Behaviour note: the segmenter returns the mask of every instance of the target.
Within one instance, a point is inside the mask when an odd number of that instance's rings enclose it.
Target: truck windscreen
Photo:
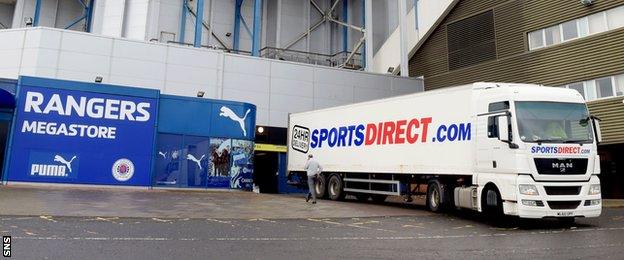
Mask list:
[[[515,106],[517,116],[520,139],[525,142],[550,143],[589,143],[593,142],[593,134],[588,112],[585,104],[579,103],[546,102],[526,101],[516,101]]]

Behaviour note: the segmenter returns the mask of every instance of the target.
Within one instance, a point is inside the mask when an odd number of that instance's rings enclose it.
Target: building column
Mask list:
[[[365,71],[369,72],[373,71],[373,37],[372,14],[372,0],[364,0],[365,2],[364,8],[365,30],[365,51],[364,55],[365,67]]]
[[[409,77],[408,60],[407,55],[407,33],[406,14],[407,16],[406,8],[407,10],[406,4],[406,0],[398,0],[399,31],[400,31],[400,70],[401,76],[405,77]]]

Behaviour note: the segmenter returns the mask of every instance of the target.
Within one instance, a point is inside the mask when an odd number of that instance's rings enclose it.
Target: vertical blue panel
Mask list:
[[[210,166],[210,142],[208,137],[188,136],[184,136],[184,158],[186,166],[182,173],[186,172],[184,178],[186,183],[186,187],[193,188],[202,188],[207,186],[207,179]]]
[[[91,32],[92,28],[93,18],[93,12],[95,5],[95,0],[90,0],[89,3],[89,4],[86,8],[86,18],[85,22],[86,28],[85,26],[86,32]]]
[[[181,19],[179,37],[180,35],[179,42],[184,43],[185,41],[186,24],[186,20],[188,9],[188,0],[183,0],[182,7]]]
[[[415,30],[418,30],[419,29],[418,16],[418,0],[414,0],[415,20]]]
[[[155,164],[154,180],[153,184],[157,186],[172,186],[176,187],[179,185],[180,173],[182,169],[183,155],[181,147],[182,147],[182,135],[166,134],[158,134]]]
[[[35,9],[33,21],[33,27],[35,27],[39,25],[40,16],[41,8],[41,0],[36,0],[35,3]]]
[[[194,47],[201,47],[202,39],[203,22],[204,12],[204,0],[195,0],[197,1],[195,30]]]
[[[343,52],[347,52],[348,50],[348,34],[349,28],[345,26],[343,26]],[[343,1],[342,12],[343,22],[348,23],[348,0],[341,0]]]
[[[253,37],[252,46],[252,55],[255,56],[260,56],[261,35],[262,19],[261,21],[262,11],[262,0],[255,0],[254,3],[254,15],[253,32],[252,39]]]
[[[370,28],[366,28],[366,4],[366,0],[362,0],[362,23],[362,27],[366,29],[364,30],[368,30]],[[366,44],[370,44],[369,43],[365,41],[361,48],[362,49],[361,53],[362,61],[362,67],[365,68],[366,68]],[[357,52],[357,50],[352,50],[355,52]]]
[[[239,51],[240,32],[241,14],[241,8],[243,1],[244,0],[236,0],[235,7],[234,22],[233,43],[233,50],[235,51]]]

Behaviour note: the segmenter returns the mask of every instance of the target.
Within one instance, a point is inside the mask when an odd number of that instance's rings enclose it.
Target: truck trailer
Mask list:
[[[574,221],[574,217],[596,217],[601,214],[600,169],[597,145],[601,139],[599,119],[590,115],[583,97],[576,90],[527,84],[481,82],[466,85],[289,115],[288,142],[288,176],[305,176],[305,166],[309,153],[322,165],[323,171],[317,179],[315,189],[319,197],[341,200],[347,195],[353,195],[359,200],[383,201],[389,196],[401,196],[408,202],[416,195],[426,194],[426,207],[434,212],[456,208],[471,209],[491,216],[510,215],[526,218],[558,218],[565,221]]]

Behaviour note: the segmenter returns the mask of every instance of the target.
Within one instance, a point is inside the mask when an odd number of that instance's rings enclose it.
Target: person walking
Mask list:
[[[309,189],[309,193],[307,194],[306,201],[307,203],[311,198],[313,204],[316,204],[316,196],[315,185],[316,177],[317,179],[322,171],[322,168],[319,163],[315,160],[313,159],[313,155],[309,153],[308,158],[304,168],[306,170],[307,174],[307,180]]]

